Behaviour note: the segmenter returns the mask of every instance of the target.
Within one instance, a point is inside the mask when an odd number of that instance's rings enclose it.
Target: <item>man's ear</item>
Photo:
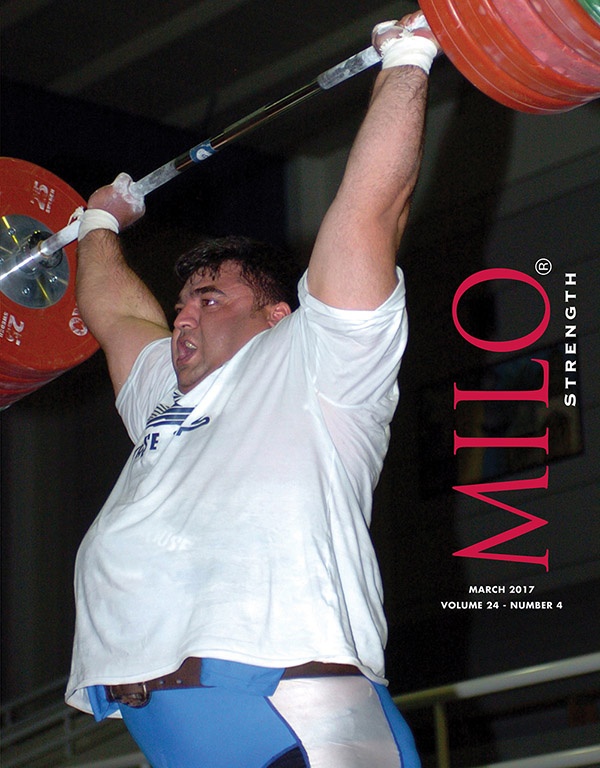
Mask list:
[[[267,306],[268,313],[267,320],[270,327],[274,326],[283,318],[291,314],[291,307],[285,302],[279,302],[279,303]]]

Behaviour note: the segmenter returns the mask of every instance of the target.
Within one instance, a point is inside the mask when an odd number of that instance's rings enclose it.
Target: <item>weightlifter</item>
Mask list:
[[[172,332],[156,299],[125,263],[117,233],[143,215],[143,200],[132,195],[125,174],[92,195],[80,224],[77,293],[81,314],[106,353],[117,406],[135,446],[115,488],[82,543],[76,565],[77,620],[67,702],[100,718],[120,715],[154,768],[350,768],[413,768],[419,764],[412,736],[387,691],[384,667],[385,623],[379,572],[368,531],[373,493],[388,445],[388,429],[398,398],[396,379],[407,336],[403,277],[395,262],[419,168],[429,67],[439,49],[420,13],[376,27],[372,40],[384,58],[369,108],[351,152],[341,186],[321,226],[307,270],[297,287],[279,253],[266,246],[235,237],[201,244],[177,262],[182,285]]]

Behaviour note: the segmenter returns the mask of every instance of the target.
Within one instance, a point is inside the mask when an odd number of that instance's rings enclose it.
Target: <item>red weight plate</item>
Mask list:
[[[600,43],[600,25],[581,4],[578,0],[563,0],[562,4],[566,11],[571,27],[581,35],[586,37],[597,52],[598,49],[598,43]],[[556,0],[546,0],[551,6],[556,7]]]
[[[550,113],[570,110],[600,94],[588,90],[586,85],[574,84],[541,63],[511,31],[490,1],[471,3],[465,0],[443,0],[422,0],[421,7],[433,31],[445,52],[458,69],[477,87],[492,98],[509,107],[521,111],[539,113]],[[564,49],[564,45],[550,29],[545,29],[545,45],[550,40]],[[536,5],[541,5],[544,0],[536,0]],[[513,11],[517,8],[513,2]]]
[[[494,82],[497,82],[499,73],[509,76],[511,85],[505,92],[519,99],[525,96],[529,105],[555,106],[559,109],[576,106],[580,100],[576,83],[556,74],[532,54],[507,23],[498,10],[494,1],[485,5],[480,2],[473,3],[465,0],[462,10],[465,25],[480,49],[485,52],[488,67],[493,67]],[[554,40],[543,39],[547,51],[552,51],[551,43],[563,45],[553,33],[544,27],[546,34],[552,36]],[[593,97],[594,90],[588,89],[584,91],[586,98]],[[524,3],[517,6],[523,14]],[[516,5],[510,7],[515,16]],[[517,23],[511,16],[510,22]]]
[[[76,243],[70,243],[63,250],[68,263],[68,283],[64,295],[53,305],[41,307],[23,306],[2,292],[2,311],[0,315],[0,360],[13,371],[23,370],[24,376],[39,375],[51,378],[87,359],[98,349],[98,345],[81,320],[75,300]],[[16,216],[29,217],[39,222],[44,231],[53,233],[64,227],[77,207],[84,204],[83,199],[62,180],[44,169],[22,160],[0,157],[0,173],[2,184],[0,191],[0,215],[5,222]]]
[[[35,380],[10,377],[4,372],[0,370],[0,410],[36,390],[47,383],[47,377],[43,380]]]
[[[98,348],[98,344],[80,318],[75,299],[76,243],[72,243],[63,248],[63,261],[60,268],[61,292],[58,298],[45,300],[44,277],[23,278],[24,292],[28,290],[28,280],[39,289],[42,300],[32,304],[25,298],[22,304],[19,296],[20,282],[15,296],[14,278],[21,280],[20,272],[11,273],[0,286],[0,377],[1,387],[0,408],[4,408],[69,369],[89,358]],[[26,236],[37,230],[47,233],[53,233],[65,227],[72,213],[85,202],[75,191],[59,178],[45,169],[22,160],[0,157],[0,224],[5,242],[10,242],[11,235],[16,242],[16,251],[23,240],[23,231],[18,231],[19,237],[13,235],[15,222],[25,222]],[[0,278],[7,271],[6,266],[15,255],[3,246],[0,256]]]
[[[9,374],[0,367],[0,410],[13,402],[38,389],[56,376],[38,378],[25,378],[22,374],[16,377]]]
[[[10,374],[0,370],[0,383],[5,390],[12,386],[15,389],[24,389],[32,387],[41,387],[48,379],[47,375],[44,379],[31,379],[20,376],[11,376]]]
[[[30,369],[8,365],[0,360],[0,380],[10,386],[14,386],[18,388],[17,384],[22,383],[26,385],[33,385],[40,386],[49,380],[48,373],[41,374]]]
[[[575,51],[587,59],[596,67],[600,67],[600,25],[596,24],[587,14],[582,13],[582,9],[577,0],[547,0],[543,3],[536,3],[535,8],[551,29]]]
[[[600,65],[591,61],[574,49],[547,24],[543,14],[545,4],[539,1],[514,3],[514,0],[492,0],[494,7],[512,33],[523,45],[530,60],[532,68],[539,64],[546,80],[558,89],[566,89],[566,93],[580,94],[594,98],[600,94]]]
[[[36,389],[41,385],[37,382],[33,383],[31,382],[15,382],[7,380],[3,375],[0,379],[0,393],[5,396],[9,393],[22,393],[26,394]]]
[[[573,108],[576,104],[546,97],[542,104],[539,94],[517,80],[500,66],[507,59],[501,49],[486,51],[465,22],[464,13],[460,15],[454,4],[449,0],[442,2],[438,0],[421,0],[420,5],[427,20],[446,55],[463,75],[474,85],[484,93],[505,106],[521,111],[537,113],[551,113]],[[460,8],[464,12],[465,3]]]

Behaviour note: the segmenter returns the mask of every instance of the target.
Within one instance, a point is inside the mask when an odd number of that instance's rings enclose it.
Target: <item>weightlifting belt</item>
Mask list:
[[[143,707],[149,702],[151,693],[155,691],[202,687],[200,683],[200,677],[202,662],[201,658],[191,657],[185,660],[178,670],[172,673],[147,681],[136,683],[105,686],[106,693],[108,700],[121,703],[133,707]],[[281,679],[305,678],[312,677],[362,675],[357,667],[351,665],[310,661],[302,665],[286,668]]]

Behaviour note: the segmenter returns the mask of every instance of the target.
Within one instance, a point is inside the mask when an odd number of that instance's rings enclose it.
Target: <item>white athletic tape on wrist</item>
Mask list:
[[[83,213],[80,219],[80,225],[78,235],[78,240],[81,241],[90,231],[98,229],[107,229],[117,234],[119,233],[119,224],[117,219],[110,213],[102,209],[86,209]]]
[[[411,65],[419,67],[429,74],[432,63],[438,52],[438,48],[434,42],[425,37],[418,35],[414,35],[409,32],[401,37],[391,39],[383,43],[381,47],[382,61],[382,69],[393,67]]]

